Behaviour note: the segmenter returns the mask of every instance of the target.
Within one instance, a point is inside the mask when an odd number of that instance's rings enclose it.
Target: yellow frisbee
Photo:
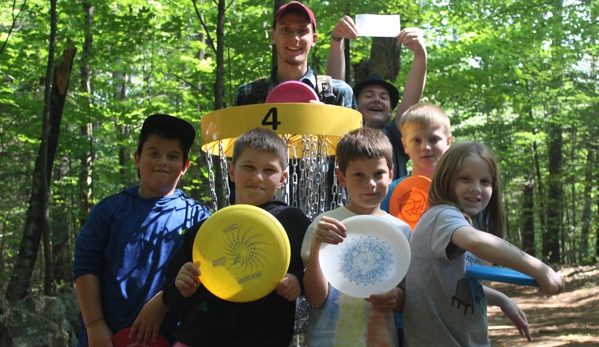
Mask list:
[[[237,204],[220,209],[204,222],[195,237],[193,251],[193,262],[199,268],[201,273],[200,280],[212,294],[222,299],[234,302],[248,302],[258,300],[273,291],[286,274],[290,261],[290,244],[286,233],[283,227],[277,219],[265,210],[251,205]]]

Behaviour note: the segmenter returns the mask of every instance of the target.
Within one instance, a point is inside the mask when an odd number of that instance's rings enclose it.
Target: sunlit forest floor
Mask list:
[[[489,316],[489,333],[493,346],[580,346],[599,346],[599,265],[593,266],[565,266],[559,272],[567,283],[564,292],[558,295],[550,296],[539,293],[537,288],[496,283],[491,284],[493,288],[500,290],[512,298],[526,313],[531,330],[533,341],[529,343],[525,338],[521,337],[513,325],[498,308],[490,308],[488,312]]]
[[[498,283],[492,283],[492,287],[503,292],[512,298],[525,311],[531,330],[533,341],[529,342],[519,334],[513,325],[498,308],[489,308],[489,333],[493,347],[532,346],[554,347],[559,346],[577,346],[582,347],[599,346],[599,264],[592,266],[564,266],[559,272],[564,278],[566,285],[564,292],[554,296],[548,296],[538,292],[538,288]],[[301,334],[299,346],[307,346]]]

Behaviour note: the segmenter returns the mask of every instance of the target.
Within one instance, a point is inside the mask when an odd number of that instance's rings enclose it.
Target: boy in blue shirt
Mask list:
[[[80,311],[81,328],[77,346],[91,346],[110,345],[113,335],[125,328],[133,327],[131,335],[138,333],[138,342],[154,341],[161,333],[169,342],[174,342],[174,332],[178,318],[163,305],[161,300],[166,266],[180,245],[184,231],[210,215],[209,210],[194,200],[186,197],[182,191],[175,187],[190,165],[188,154],[195,137],[195,129],[190,123],[178,118],[162,114],[153,114],[146,119],[141,129],[137,151],[133,154],[140,179],[140,185],[129,188],[120,193],[104,199],[93,208],[76,240],[74,267],[74,275]]]
[[[242,134],[235,142],[233,156],[228,168],[231,181],[235,182],[235,204],[247,204],[260,207],[273,215],[284,227],[290,242],[291,258],[287,274],[270,294],[256,301],[240,303],[223,300],[210,293],[201,282],[199,269],[193,262],[193,247],[195,238],[203,223],[198,223],[185,234],[182,246],[168,267],[163,299],[164,304],[172,310],[180,314],[180,325],[176,333],[177,347],[194,346],[210,347],[239,346],[274,347],[289,346],[292,340],[295,315],[295,300],[303,293],[303,265],[300,255],[301,243],[310,221],[300,209],[291,207],[282,201],[273,199],[276,191],[280,189],[287,176],[285,169],[288,161],[288,149],[282,139],[270,130],[257,128]]]

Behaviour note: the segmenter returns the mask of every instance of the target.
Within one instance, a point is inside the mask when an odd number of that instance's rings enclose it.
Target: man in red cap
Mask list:
[[[276,46],[277,58],[277,66],[272,71],[271,76],[248,83],[239,88],[235,100],[235,106],[260,103],[264,103],[269,92],[281,82],[293,80],[304,82],[317,91],[317,77],[308,64],[308,59],[310,51],[317,41],[316,22],[313,12],[305,5],[297,1],[292,1],[280,7],[274,15],[273,28],[271,32],[271,43]],[[358,109],[351,87],[343,81],[332,79],[332,96],[326,103]]]

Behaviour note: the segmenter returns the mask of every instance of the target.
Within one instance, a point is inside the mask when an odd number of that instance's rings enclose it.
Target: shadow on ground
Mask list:
[[[525,311],[532,333],[533,341],[529,343],[520,335],[511,322],[498,308],[489,308],[488,314],[489,320],[489,334],[493,346],[505,347],[512,346],[599,346],[599,266],[565,266],[559,271],[566,283],[565,291],[559,295],[549,296],[539,293],[537,289],[533,287],[519,286],[493,282],[492,287],[503,292],[514,300]]]

